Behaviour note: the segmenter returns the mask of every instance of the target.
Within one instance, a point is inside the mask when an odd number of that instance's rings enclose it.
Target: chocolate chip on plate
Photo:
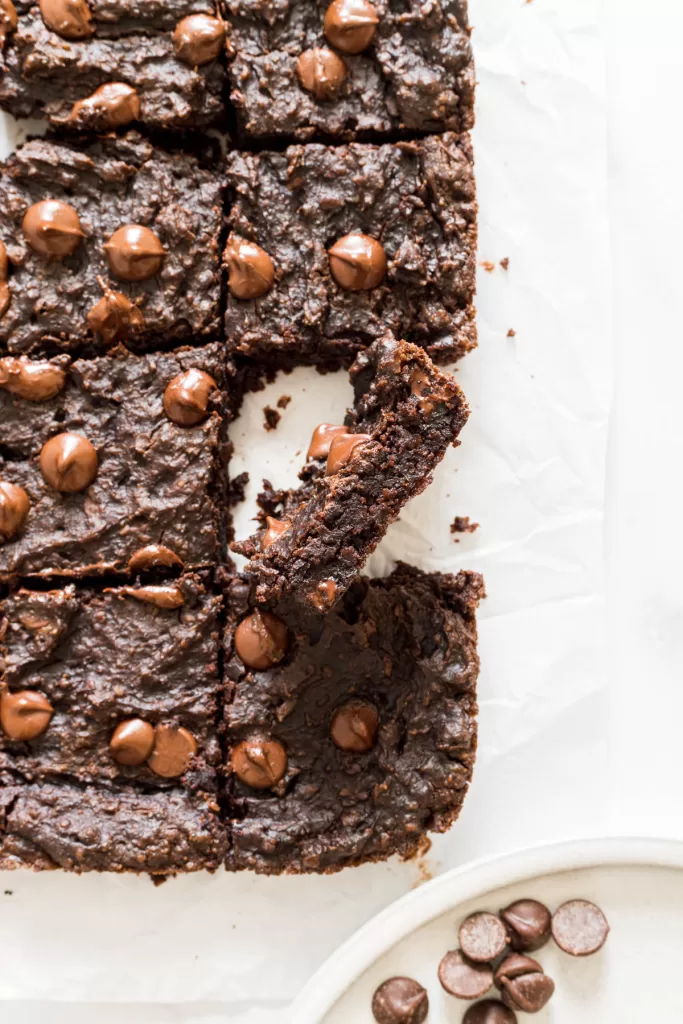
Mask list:
[[[505,1006],[502,1002],[492,999],[488,999],[470,1006],[465,1013],[462,1024],[517,1024],[517,1017],[513,1010]]]
[[[377,1024],[422,1024],[427,1018],[429,1007],[428,995],[423,986],[412,978],[397,976],[387,980],[376,989],[372,1001],[372,1012]]]
[[[555,986],[553,980],[545,974],[540,963],[530,957],[517,953],[513,953],[504,959],[495,972],[494,981],[500,991],[504,1003],[512,1009],[533,1013],[540,1011],[547,1003],[553,994]]]
[[[459,930],[459,939],[462,950],[470,960],[483,963],[490,962],[503,953],[508,943],[507,931],[502,921],[497,915],[487,912],[477,912],[467,917],[462,923]]]
[[[438,973],[439,981],[446,992],[458,998],[465,999],[476,999],[486,994],[493,984],[493,970],[489,964],[476,963],[468,960],[461,950],[453,950],[446,953],[439,964]]]
[[[586,956],[595,953],[604,945],[610,929],[605,915],[595,904],[584,900],[572,900],[559,907],[552,916],[552,934],[555,941],[562,950],[573,956]]]
[[[507,928],[510,944],[515,951],[522,952],[534,952],[546,944],[550,937],[551,931],[551,913],[545,905],[534,899],[519,899],[500,911],[500,916]]]

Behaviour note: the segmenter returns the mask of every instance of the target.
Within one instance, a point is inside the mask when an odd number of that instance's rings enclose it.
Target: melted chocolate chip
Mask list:
[[[261,540],[261,551],[265,550],[273,544],[287,529],[290,524],[286,521],[281,521],[268,515],[266,518],[267,525],[267,529]]]
[[[7,35],[16,30],[18,23],[18,18],[15,6],[12,0],[0,0],[0,48],[3,46]]]
[[[232,295],[239,299],[248,300],[259,298],[270,290],[274,281],[274,268],[270,256],[256,243],[232,234],[228,239],[224,252],[224,263],[229,275],[228,286]]]
[[[352,291],[370,290],[378,286],[384,278],[387,265],[385,252],[381,244],[375,239],[361,233],[350,233],[337,241],[328,252],[332,276],[341,288]]]
[[[5,314],[10,305],[11,295],[8,279],[9,275],[9,262],[6,247],[3,241],[0,239],[0,318]],[[1,35],[2,24],[0,20],[0,47],[2,44],[2,33]]]
[[[152,585],[140,587],[123,586],[116,591],[119,595],[134,598],[142,602],[154,605],[159,608],[167,610],[177,609],[184,604],[184,596],[182,591],[178,586],[170,585]]]
[[[71,40],[79,40],[91,36],[94,32],[91,13],[86,0],[40,0],[40,12],[45,25],[63,38]]]
[[[329,454],[330,447],[335,438],[340,435],[349,433],[349,428],[342,425],[336,425],[321,423],[314,430],[308,450],[307,455],[307,459],[315,459],[325,457]]]
[[[197,741],[186,728],[160,724],[155,727],[154,734],[154,747],[147,761],[149,768],[156,774],[165,778],[174,778],[183,774],[189,765],[192,756],[197,753]]]
[[[346,752],[365,753],[373,748],[379,723],[379,717],[376,709],[372,704],[359,700],[352,700],[336,710],[332,719],[330,730],[331,739],[339,749]]]
[[[149,757],[154,746],[155,738],[154,726],[138,717],[121,722],[114,731],[109,744],[112,756],[117,763],[128,766],[138,766],[144,763]]]
[[[297,64],[297,75],[302,88],[309,92],[318,100],[323,101],[335,98],[346,77],[347,70],[343,60],[335,53],[327,48],[315,48],[304,51],[299,57]]]
[[[351,461],[356,451],[372,440],[370,435],[364,434],[342,434],[334,438],[331,444],[326,465],[326,476],[334,475]]]
[[[28,243],[35,252],[45,257],[63,257],[72,254],[79,245],[84,236],[78,215],[72,207],[58,200],[48,199],[33,204],[25,213],[22,224],[22,231]]]
[[[51,703],[39,692],[32,690],[25,690],[16,692],[4,692],[0,701],[0,724],[4,733],[11,739],[17,741],[26,741],[34,739],[43,733],[47,728],[54,713]]]
[[[256,609],[253,613],[242,620],[235,631],[234,646],[236,653],[247,667],[257,670],[265,670],[280,662],[285,656],[289,643],[289,632],[284,622],[270,613]]]
[[[11,540],[19,533],[25,522],[30,508],[30,498],[24,489],[7,481],[0,480],[0,542],[6,542]]]
[[[165,250],[155,233],[145,226],[136,224],[129,224],[118,228],[104,245],[105,252],[111,271],[119,278],[129,281],[142,281],[153,277],[161,268],[165,255]]]
[[[0,359],[0,387],[26,401],[41,402],[52,399],[65,387],[66,375],[62,369],[47,361],[32,361],[24,356],[19,357],[7,357]]]
[[[90,441],[78,434],[67,432],[53,437],[44,444],[39,457],[39,464],[42,475],[48,485],[63,493],[75,493],[83,491],[93,482],[97,474],[98,460],[96,451]]]
[[[164,393],[163,403],[166,414],[174,423],[186,427],[194,426],[204,421],[209,413],[209,399],[211,394],[217,387],[216,381],[207,373],[196,368],[191,368],[175,376],[167,386]]]
[[[376,10],[368,0],[333,0],[326,12],[324,20],[324,33],[331,44],[345,53],[358,54],[367,48],[374,38],[379,20]]]
[[[173,34],[173,41],[176,53],[179,59],[190,66],[195,67],[204,65],[218,58],[224,46],[226,34],[225,25],[221,19],[205,14],[199,13],[183,18],[177,25]]]
[[[164,545],[151,544],[137,550],[131,557],[128,563],[129,572],[136,573],[158,567],[175,568],[182,568],[183,562],[177,554]]]
[[[123,293],[110,289],[102,278],[98,277],[98,282],[104,293],[102,297],[90,310],[87,317],[88,326],[95,334],[99,335],[106,344],[112,344],[118,341],[126,341],[131,335],[144,328],[144,318],[140,309]]]
[[[136,90],[131,86],[122,82],[111,82],[101,86],[89,96],[74,103],[68,121],[75,122],[94,130],[106,130],[126,125],[138,119],[140,115],[140,101]]]
[[[287,754],[281,743],[274,739],[263,737],[255,737],[239,743],[232,751],[231,760],[232,770],[239,780],[252,788],[259,789],[271,788],[283,778],[287,770]]]

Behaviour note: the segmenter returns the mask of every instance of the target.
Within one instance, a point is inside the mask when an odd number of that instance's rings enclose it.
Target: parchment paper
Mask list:
[[[360,924],[424,877],[471,859],[547,840],[600,833],[607,815],[606,768],[607,697],[603,667],[602,532],[607,424],[610,396],[610,307],[604,61],[595,0],[470,0],[479,85],[475,141],[481,221],[480,259],[495,267],[479,271],[479,347],[456,371],[473,409],[459,449],[450,451],[429,490],[410,505],[371,560],[368,571],[383,575],[398,557],[429,569],[479,568],[486,575],[489,597],[481,609],[480,750],[475,778],[460,821],[420,863],[375,865],[329,877],[190,876],[154,888],[146,879],[6,872],[0,884],[0,1014],[12,1023],[184,1024],[264,1024],[284,1019],[286,1005],[325,957]],[[340,417],[351,396],[346,374],[323,376],[300,369],[249,398],[232,434],[237,450],[232,470],[251,472],[248,502],[237,513],[238,536],[245,536],[262,476],[277,484],[293,482],[315,423]],[[264,431],[262,408],[284,394],[293,396],[276,431]],[[481,524],[474,534],[451,535],[448,527],[456,514]],[[0,126],[5,153],[14,145],[15,127],[8,117]]]

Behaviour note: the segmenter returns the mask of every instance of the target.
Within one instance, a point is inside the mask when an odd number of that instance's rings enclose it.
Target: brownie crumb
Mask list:
[[[267,431],[271,431],[276,429],[281,418],[281,414],[275,409],[269,406],[263,408],[264,416],[264,429]]]
[[[478,529],[480,524],[475,522],[471,522],[469,517],[456,516],[450,526],[450,531],[452,534],[465,533],[473,533]],[[455,537],[455,542],[459,544],[459,538]]]
[[[229,481],[227,499],[228,507],[232,507],[244,501],[245,497],[246,488],[249,482],[249,473],[245,471]]]
[[[503,270],[507,271],[509,267],[509,262],[510,262],[508,257],[505,257],[499,261],[499,265]]]
[[[277,402],[277,407],[284,410],[288,406],[292,399],[290,395],[281,395]]]
[[[511,327],[508,331],[506,336],[509,338],[512,338],[516,336],[516,331],[512,328]]]
[[[487,273],[492,273],[495,269],[495,264],[490,261],[481,261],[480,264]]]

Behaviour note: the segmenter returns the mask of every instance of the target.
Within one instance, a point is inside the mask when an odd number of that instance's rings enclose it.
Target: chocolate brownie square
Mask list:
[[[225,25],[212,0],[39,0],[3,0],[4,31],[0,33],[0,106],[18,117],[41,117],[63,129],[106,131],[137,122],[151,128],[178,129],[201,127],[220,121],[224,117],[225,63]]]
[[[294,0],[270,6],[250,0],[227,0],[233,57],[230,69],[232,97],[244,136],[259,138],[285,136],[306,139],[315,134],[347,137],[363,133],[465,131],[473,125],[474,74],[466,0],[444,0],[429,5],[417,0]]]
[[[35,139],[20,147],[4,164],[0,173],[0,206],[4,212],[0,230],[0,330],[0,346],[13,353],[62,349],[103,351],[120,340],[135,348],[169,347],[169,343],[195,339],[210,340],[218,335],[220,296],[219,234],[222,220],[222,187],[218,174],[200,166],[194,157],[182,152],[166,153],[134,132],[121,139],[110,136],[81,148],[47,139]]]
[[[228,588],[229,625],[226,635],[226,675],[229,686],[226,723],[230,754],[229,798],[234,807],[228,867],[269,873],[335,870],[364,861],[411,855],[420,849],[428,831],[446,831],[457,816],[469,785],[476,749],[476,681],[479,667],[475,612],[485,590],[477,573],[427,574],[402,564],[386,579],[357,578],[337,607],[326,616],[321,635],[312,640],[303,632],[286,633],[280,650],[258,660],[245,623],[257,615],[267,631],[273,617],[250,611],[248,582],[235,578]]]
[[[283,152],[231,153],[228,159],[228,183],[234,194],[224,261],[229,273],[229,291],[225,322],[229,348],[279,368],[298,362],[348,365],[358,350],[388,330],[426,348],[439,361],[458,358],[477,344],[472,300],[475,292],[477,211],[470,136],[447,134],[410,142],[383,145],[293,146]]]
[[[301,487],[283,496],[281,509],[253,539],[232,547],[251,558],[244,571],[252,583],[254,600],[284,618],[293,614],[313,620],[334,605],[351,583],[403,506],[430,483],[432,472],[463,427],[469,412],[464,396],[452,376],[436,368],[422,349],[386,336],[359,355],[350,372],[355,401],[342,426],[323,424],[314,432]]]
[[[67,354],[43,361],[11,356],[0,359],[0,578],[60,575],[75,577],[117,571],[137,572],[159,566],[195,568],[215,563],[225,542],[227,431],[230,402],[227,392],[232,382],[220,343],[196,349],[184,348],[168,353],[133,355],[120,346],[107,356],[71,362]]]
[[[12,808],[14,824],[5,828],[35,843],[53,860],[78,862],[78,854],[68,852],[89,836],[91,861],[80,867],[109,867],[105,850],[91,849],[97,841],[117,842],[136,830],[127,813],[140,813],[137,852],[144,854],[143,838],[147,830],[157,848],[179,828],[191,848],[193,820],[198,827],[198,853],[206,843],[207,830],[214,834],[213,865],[222,842],[219,829],[217,769],[221,758],[216,732],[221,682],[218,668],[220,596],[209,593],[201,576],[186,575],[163,584],[87,590],[73,588],[43,592],[20,590],[7,597],[0,607],[0,640],[4,662],[0,700],[0,771],[18,787],[19,803]],[[120,852],[116,863],[142,870],[164,870],[163,864],[125,864]],[[183,866],[172,860],[167,870]]]

